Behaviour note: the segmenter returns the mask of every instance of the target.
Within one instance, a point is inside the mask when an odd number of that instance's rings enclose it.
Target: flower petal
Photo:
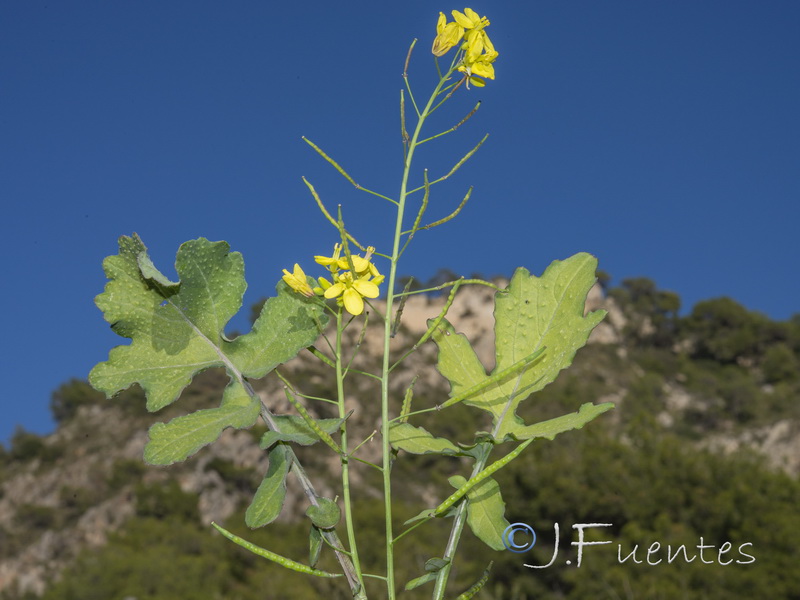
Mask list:
[[[295,271],[292,275],[285,270],[282,278],[287,285],[296,292],[308,297],[314,296],[314,292],[309,284],[305,275],[298,265],[295,265]]]
[[[324,297],[328,299],[335,298],[342,294],[345,290],[345,285],[340,282],[334,284],[330,287],[325,290]]]
[[[495,74],[493,65],[491,63],[482,61],[478,61],[471,65],[471,75],[475,75],[486,78],[491,79],[495,79]]]
[[[466,29],[471,29],[475,27],[481,21],[474,21],[464,14],[456,10],[452,10],[452,15],[456,23],[462,27]]]
[[[377,298],[379,295],[379,289],[377,285],[371,281],[369,281],[362,279],[354,281],[353,286],[358,293],[362,296],[369,298]]]
[[[353,266],[355,271],[360,274],[369,269],[370,262],[362,257],[356,255],[352,255],[351,258]]]
[[[353,315],[356,316],[360,315],[364,309],[364,304],[361,294],[353,288],[349,288],[344,291],[343,298],[345,309]]]
[[[432,48],[432,53],[436,56],[442,56],[448,52],[453,47],[457,45],[463,35],[463,28],[458,23],[452,22],[447,24],[434,40]]]
[[[487,54],[491,54],[498,55],[488,35],[482,30],[483,38],[483,43],[486,50]]]
[[[465,16],[473,22],[473,23],[478,24],[481,22],[481,18],[473,9],[469,8],[465,8],[464,11]]]

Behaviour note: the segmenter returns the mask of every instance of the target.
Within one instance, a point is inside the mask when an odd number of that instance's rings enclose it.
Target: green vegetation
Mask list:
[[[95,405],[105,402],[105,395],[93,389],[86,381],[76,379],[73,379],[63,384],[52,394],[50,406],[51,412],[56,422],[60,424],[70,420],[76,415],[80,407]]]
[[[463,535],[464,552],[455,560],[449,598],[479,579],[489,561],[495,561],[488,583],[476,599],[537,600],[643,598],[746,598],[795,599],[800,588],[800,548],[794,539],[800,529],[800,481],[768,467],[763,458],[745,450],[721,456],[696,445],[711,433],[740,431],[800,416],[800,317],[776,323],[727,299],[699,303],[684,318],[677,314],[678,299],[641,280],[627,280],[609,291],[629,318],[621,346],[592,344],[579,352],[573,365],[519,412],[530,423],[576,410],[581,404],[621,396],[613,423],[536,442],[512,464],[497,473],[509,520],[530,523],[539,535],[534,549],[522,554],[492,551],[470,533]],[[31,504],[18,506],[13,530],[0,526],[0,559],[13,557],[44,531],[69,526],[87,508],[129,485],[134,495],[136,515],[99,550],[86,550],[47,591],[43,600],[105,600],[109,598],[174,599],[348,598],[346,587],[336,580],[312,580],[284,570],[231,544],[200,521],[196,495],[183,492],[173,479],[144,485],[141,477],[151,469],[136,460],[115,461],[108,477],[92,490],[64,486],[59,508]],[[432,505],[422,498],[443,498],[453,490],[436,484],[459,472],[459,460],[420,454],[395,463],[398,480],[412,482],[395,490],[397,525]],[[354,511],[363,539],[365,569],[377,569],[383,561],[382,508],[374,491],[381,489],[380,476],[366,468],[355,491]],[[277,522],[255,532],[242,528],[243,514],[232,515],[224,526],[265,548],[280,548],[292,559],[308,562],[308,530],[303,518],[285,512]],[[436,538],[447,534],[449,523],[444,519],[426,536],[407,536],[398,543],[398,582],[418,577],[426,561],[442,549]],[[0,458],[6,472],[34,460],[52,461],[56,458],[44,438],[19,429]],[[180,408],[212,406],[225,384],[224,374],[209,370],[184,392]],[[95,402],[94,393],[84,382],[70,381],[54,393],[54,408],[67,423],[80,407]],[[220,474],[229,490],[253,492],[260,474],[217,457],[203,466]],[[461,405],[433,423],[429,430],[437,436],[456,437],[475,417]],[[576,568],[575,523],[612,523],[612,527],[587,530],[587,540],[613,542],[584,548],[581,567]],[[325,370],[308,374],[316,394],[327,395],[334,382]],[[677,411],[666,405],[674,387],[687,392],[689,403]],[[549,568],[531,570],[523,564],[546,565],[554,554],[554,522],[561,528],[557,561]],[[110,402],[126,411],[144,401],[135,387],[136,399],[119,398]],[[430,391],[414,399],[417,406],[430,406],[445,398]],[[400,596],[409,599],[429,597],[431,588],[424,586]],[[381,598],[382,583],[367,581],[370,597]],[[336,569],[329,552],[323,551],[319,568]],[[687,549],[668,565],[667,545],[673,554],[681,544]],[[33,600],[7,590],[2,600]],[[649,565],[647,551],[655,541],[662,547],[649,558],[658,565]],[[673,421],[666,425],[657,417],[666,411]],[[719,549],[727,541],[732,547],[720,557]],[[697,544],[707,547],[701,561]],[[25,536],[15,531],[23,523]]]
[[[492,552],[470,535],[465,553],[457,559],[458,579],[452,590],[476,580],[490,559],[496,562],[488,586],[478,597],[497,600],[611,598],[627,589],[635,598],[793,598],[800,585],[800,574],[795,567],[800,555],[794,536],[800,528],[800,485],[797,480],[765,468],[763,461],[745,452],[726,458],[688,446],[676,436],[661,434],[652,422],[643,435],[632,442],[621,441],[631,437],[597,430],[585,435],[572,434],[538,444],[500,474],[510,521],[530,522],[540,537],[531,553]],[[47,600],[101,599],[126,597],[199,599],[312,598],[316,597],[347,598],[341,586],[325,581],[312,581],[279,568],[223,541],[221,537],[198,525],[192,496],[171,485],[142,488],[135,518],[100,552],[87,552],[43,598]],[[305,524],[280,522],[247,535],[264,548],[279,542],[289,555],[303,561],[307,553]],[[404,557],[397,576],[410,580],[436,549],[436,544],[413,537],[402,541],[398,549]],[[360,524],[375,534],[364,541],[379,550],[368,558],[368,564],[379,565],[381,509],[377,503],[365,501],[356,506]],[[595,540],[611,540],[613,544],[585,548],[581,567],[576,569],[573,523],[613,523],[613,527],[593,531]],[[682,557],[666,565],[666,546],[686,545],[688,556],[699,555],[696,546],[702,537],[704,544],[716,547],[703,553],[708,565],[697,558],[688,564]],[[744,551],[756,558],[755,563],[719,565],[718,550],[727,541],[733,548],[721,560],[748,560],[738,551],[740,544],[751,543]],[[561,525],[559,559],[550,569],[530,570],[524,564],[546,565],[553,555],[553,523]],[[662,559],[662,564],[647,565],[647,548],[657,540],[665,548],[651,560]],[[414,514],[421,506],[409,499],[403,501],[400,519]],[[618,543],[624,558],[636,549],[640,564],[617,562]],[[424,588],[403,595],[408,598],[424,598],[430,592]],[[231,523],[241,522],[241,515],[230,518]],[[574,566],[563,564],[570,557]]]
[[[13,461],[26,462],[38,460],[42,463],[51,463],[57,459],[60,454],[60,450],[52,445],[45,444],[43,437],[31,432],[27,432],[21,427],[17,427],[11,439],[10,449],[8,453],[8,458]]]

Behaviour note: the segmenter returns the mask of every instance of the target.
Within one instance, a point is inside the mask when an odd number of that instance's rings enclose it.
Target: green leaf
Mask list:
[[[161,287],[162,292],[169,291],[170,293],[177,292],[180,284],[170,280],[158,270],[146,252],[146,250],[142,250],[137,256],[137,263],[142,276],[146,279],[150,279],[157,285]]]
[[[281,280],[277,286],[278,296],[267,299],[258,318],[254,323],[252,332],[238,337],[230,343],[229,353],[236,366],[244,376],[252,378],[261,378],[276,367],[297,355],[299,351],[313,344],[328,321],[328,317],[323,304],[315,299],[309,299],[293,291]]]
[[[309,536],[309,563],[311,567],[315,567],[319,559],[322,547],[322,534],[319,528],[312,523]]]
[[[252,501],[246,512],[245,521],[249,528],[261,527],[272,522],[279,516],[285,500],[286,492],[286,485],[285,480],[291,466],[291,450],[286,446],[280,443],[269,452],[269,468]]]
[[[321,529],[331,529],[338,523],[341,517],[341,510],[338,504],[332,500],[320,497],[318,500],[319,504],[317,506],[313,505],[309,506],[306,512],[307,516],[311,519],[313,524]]]
[[[252,397],[239,385],[230,384],[226,387],[220,408],[216,408],[200,410],[188,415],[175,418],[167,423],[156,423],[149,430],[150,440],[145,447],[144,458],[148,463],[155,465],[167,465],[182,461],[196,452],[204,446],[215,441],[226,427],[244,428],[253,425],[257,419],[261,406],[259,400]]]
[[[245,287],[243,259],[239,253],[231,252],[227,243],[197,239],[182,244],[175,259],[179,283],[170,282],[153,264],[142,241],[135,235],[119,239],[119,254],[105,258],[104,269],[109,281],[96,303],[116,333],[132,340],[130,344],[112,349],[106,362],[98,364],[89,375],[90,384],[110,397],[137,382],[146,393],[148,410],[156,411],[174,402],[196,374],[211,367],[225,367],[231,379],[219,407],[153,426],[146,456],[157,464],[168,464],[185,458],[215,439],[225,427],[250,427],[257,418],[257,399],[243,381],[245,377],[260,377],[314,342],[327,319],[322,305],[293,292],[281,281],[278,287],[278,296],[267,301],[252,331],[231,341],[224,337],[224,327],[241,306]]]
[[[306,446],[319,442],[320,438],[305,421],[302,417],[291,415],[276,415],[274,419],[279,431],[268,431],[261,437],[260,448],[268,448],[278,442],[291,442]],[[329,419],[319,419],[315,421],[322,430],[330,434],[337,432],[345,418],[331,418]]]
[[[406,591],[412,590],[425,584],[432,581],[435,581],[438,575],[438,571],[436,572],[428,572],[425,574],[408,582],[405,586]]]
[[[420,427],[416,427],[406,423],[400,423],[390,426],[390,443],[394,449],[401,449],[414,454],[438,454],[454,456],[462,454],[461,450],[451,442],[445,438],[435,437],[425,429]]]
[[[432,558],[426,561],[424,568],[427,573],[408,582],[405,587],[405,590],[411,590],[436,579],[440,570],[450,563],[450,559],[445,559],[436,557],[438,558]]]
[[[467,523],[474,534],[491,548],[500,551],[505,549],[501,536],[510,523],[505,519],[505,505],[500,492],[500,487],[494,479],[487,478],[467,492]],[[457,489],[461,488],[467,481],[463,476],[454,476],[449,478],[450,484]]]
[[[450,559],[447,559],[435,557],[430,559],[426,561],[424,567],[427,572],[437,572],[450,563]]]
[[[435,517],[433,509],[425,509],[413,517],[405,521],[403,525],[408,525],[421,520],[427,520],[431,519]]]
[[[577,412],[564,415],[529,426],[524,429],[524,437],[519,439],[544,438],[551,440],[558,434],[575,429],[581,429],[584,425],[603,413],[614,408],[614,402],[607,402],[599,404],[584,403]],[[511,436],[516,438],[514,433]]]
[[[456,398],[473,388],[480,390],[462,401],[467,404],[489,412],[493,419],[494,436],[497,441],[531,439],[535,437],[548,437],[583,424],[611,407],[607,403],[592,411],[582,408],[578,416],[558,422],[558,427],[543,428],[538,425],[527,426],[516,413],[519,404],[531,394],[542,389],[556,378],[559,372],[571,364],[576,351],[585,344],[591,331],[605,315],[605,311],[597,311],[584,315],[585,298],[595,280],[596,259],[589,254],[581,253],[562,261],[554,261],[540,277],[532,276],[523,268],[517,269],[505,293],[497,293],[495,311],[496,363],[494,373],[505,374],[488,386],[484,386],[488,376],[465,336],[456,333],[445,319],[432,335],[439,348],[438,369],[451,383],[450,398]],[[514,367],[527,358],[539,356],[521,371]],[[546,352],[537,354],[544,347]]]

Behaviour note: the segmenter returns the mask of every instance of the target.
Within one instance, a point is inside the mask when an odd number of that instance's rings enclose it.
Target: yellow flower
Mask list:
[[[469,30],[474,29],[482,29],[491,24],[486,17],[481,17],[473,10],[469,8],[465,8],[463,13],[453,9],[452,13],[453,17],[458,24],[465,29]]]
[[[460,49],[463,53],[458,70],[467,76],[467,88],[470,83],[482,88],[485,84],[482,78],[495,79],[493,63],[499,55],[484,29],[490,25],[489,20],[469,8],[465,8],[463,13],[456,10],[451,11],[455,22],[447,23],[444,13],[440,13],[437,25],[437,34],[433,46],[433,53],[437,56],[441,56],[453,47],[463,40]]]
[[[474,60],[484,53],[489,56],[493,60],[497,58],[498,54],[495,49],[485,30],[479,29],[475,29],[467,32],[465,36],[465,42],[462,47],[465,51],[465,55],[468,60]]]
[[[341,244],[335,244],[334,249],[334,253],[332,257],[319,256],[315,256],[315,261],[319,264],[328,267],[331,272],[335,272],[341,267],[339,267],[341,248],[342,250]]]
[[[351,268],[350,261],[352,261],[352,265],[356,272],[360,275],[369,270],[371,264],[370,262],[371,256],[374,251],[374,247],[368,247],[366,256],[363,258],[358,255],[350,255],[350,260],[345,256],[340,256],[342,248],[340,244],[335,244],[334,253],[332,257],[318,256],[314,256],[317,263],[327,267],[331,273],[335,273],[340,270],[346,270]]]
[[[376,248],[369,246],[367,250],[364,258],[357,255],[351,255],[352,264],[356,274],[360,277],[368,273],[375,272],[372,274],[377,274],[377,270],[371,262],[371,258]],[[349,265],[346,257],[339,260],[345,264],[342,268],[349,268]]]
[[[307,278],[304,272],[298,264],[294,264],[294,273],[290,273],[287,269],[283,269],[284,274],[282,278],[293,290],[308,297],[314,296],[314,292],[308,283]]]
[[[376,285],[380,285],[384,280],[385,276],[379,273],[376,267],[370,262],[370,273],[372,277],[371,281]]]
[[[464,32],[463,27],[456,22],[447,23],[444,13],[440,12],[437,27],[437,35],[433,42],[432,53],[437,57],[442,56],[447,53],[450,49],[458,44],[462,37]]]
[[[318,280],[319,286],[312,289],[314,293],[319,296],[323,296],[326,290],[332,286],[332,283],[327,280],[327,279],[323,277],[319,277]]]
[[[465,51],[463,60],[458,70],[468,75],[471,83],[481,87],[486,84],[479,78],[495,79],[493,63],[499,55],[485,31],[476,29],[468,32],[463,47]]]
[[[495,58],[487,54],[482,54],[473,61],[469,61],[466,56],[462,65],[458,67],[459,71],[467,74],[471,80],[476,76],[491,79],[495,79],[495,74],[493,64]]]
[[[370,281],[370,274],[354,279],[352,273],[348,271],[342,273],[337,276],[338,281],[327,288],[324,292],[325,298],[331,299],[340,297],[346,310],[356,317],[364,311],[364,303],[363,298],[376,298],[379,294],[378,286],[374,281]]]
[[[315,262],[326,267],[331,274],[331,281],[323,277],[318,278],[318,284],[310,293],[330,299],[337,299],[337,303],[355,316],[360,315],[364,309],[364,303],[363,298],[376,298],[379,294],[378,286],[383,282],[384,278],[370,260],[376,248],[369,246],[364,257],[357,255],[341,256],[342,244],[335,244],[333,257],[315,256]],[[286,272],[285,280],[292,285],[287,277],[294,277]]]

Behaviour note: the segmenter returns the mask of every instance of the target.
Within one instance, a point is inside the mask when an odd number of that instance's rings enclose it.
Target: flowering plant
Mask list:
[[[493,476],[535,440],[547,439],[584,425],[613,406],[583,404],[578,411],[537,424],[526,424],[516,411],[521,403],[554,380],[604,316],[603,310],[584,314],[584,300],[595,279],[596,260],[585,252],[552,264],[539,278],[520,267],[505,289],[478,279],[457,279],[434,289],[450,289],[444,307],[428,321],[428,328],[409,351],[395,361],[388,346],[402,318],[402,306],[408,296],[432,290],[397,290],[400,257],[418,232],[441,226],[457,216],[470,197],[471,189],[448,217],[422,225],[434,188],[467,162],[485,141],[485,137],[446,174],[431,181],[424,169],[415,188],[410,184],[416,148],[454,130],[477,112],[477,107],[451,129],[423,138],[425,120],[461,87],[482,86],[494,78],[498,54],[486,32],[490,21],[469,8],[452,12],[452,23],[440,12],[432,48],[436,60],[455,48],[450,66],[439,74],[439,80],[425,104],[417,104],[406,72],[416,39],[408,51],[401,103],[404,161],[398,196],[392,197],[358,186],[349,174],[312,141],[304,140],[355,187],[391,203],[395,209],[394,236],[377,249],[358,242],[347,227],[340,208],[334,219],[311,183],[304,181],[323,215],[336,231],[333,255],[313,257],[324,276],[308,276],[299,263],[284,271],[275,296],[266,301],[251,332],[229,340],[223,329],[240,307],[245,286],[242,257],[223,242],[195,239],[180,246],[175,264],[180,281],[172,282],[155,267],[138,235],[120,238],[120,251],[103,262],[109,283],[95,301],[116,333],[133,341],[112,350],[107,361],[97,365],[90,374],[90,383],[110,396],[137,382],[145,391],[149,410],[156,411],[174,402],[196,374],[211,367],[223,367],[230,378],[218,408],[200,410],[151,427],[144,460],[158,466],[183,461],[217,439],[225,428],[249,428],[261,417],[267,429],[259,445],[269,453],[269,467],[244,518],[252,529],[276,520],[286,499],[286,480],[290,473],[299,482],[308,501],[310,555],[308,565],[255,545],[214,524],[220,533],[252,552],[282,566],[314,577],[343,577],[353,597],[363,599],[382,585],[381,597],[395,598],[399,587],[395,574],[398,543],[430,521],[451,519],[451,531],[440,555],[429,558],[422,575],[404,584],[407,590],[433,583],[432,598],[444,599],[463,529],[467,527],[494,552],[504,550],[508,525],[499,484]],[[394,522],[392,464],[407,454],[431,455],[460,462],[466,473],[449,479],[456,491],[397,528]],[[385,570],[366,572],[352,505],[351,466],[358,461],[380,472],[384,515]],[[446,317],[459,289],[466,284],[487,286],[495,290],[496,367],[488,374],[466,338],[457,333]],[[438,349],[437,370],[450,383],[450,397],[440,403],[412,410],[415,377],[400,400],[391,396],[394,368],[430,339]],[[352,426],[359,418],[359,409],[349,412],[344,408],[352,376],[365,377],[380,384],[380,428],[362,440],[351,440]],[[313,397],[276,368],[306,349],[335,373],[336,389],[333,397]],[[343,332],[372,313],[380,316],[383,332],[380,367],[371,372],[353,367],[355,349],[345,346]],[[463,433],[461,442],[435,436],[418,424],[420,419],[433,418],[458,403],[489,414],[491,427]],[[315,445],[333,453],[340,468],[341,488],[334,499],[319,494],[293,447]],[[252,382],[271,373],[279,377],[292,412],[280,415],[255,392]],[[320,553],[327,546],[340,565],[336,571],[318,568]],[[380,439],[380,459],[373,461],[361,453],[366,441]],[[337,417],[324,419],[314,416],[317,401],[334,405]],[[457,598],[472,598],[488,579],[488,572]],[[407,94],[417,121],[412,132],[406,130]],[[382,292],[386,300],[380,305],[373,302]],[[489,460],[495,451],[505,454],[501,459]]]
[[[456,61],[458,71],[464,73],[470,82],[479,87],[483,87],[485,83],[482,78],[495,79],[493,63],[499,56],[485,30],[491,22],[485,17],[480,17],[476,12],[466,7],[463,13],[456,10],[451,11],[455,21],[447,23],[444,13],[440,13],[437,25],[437,35],[433,43],[432,53],[439,58],[462,41]]]

